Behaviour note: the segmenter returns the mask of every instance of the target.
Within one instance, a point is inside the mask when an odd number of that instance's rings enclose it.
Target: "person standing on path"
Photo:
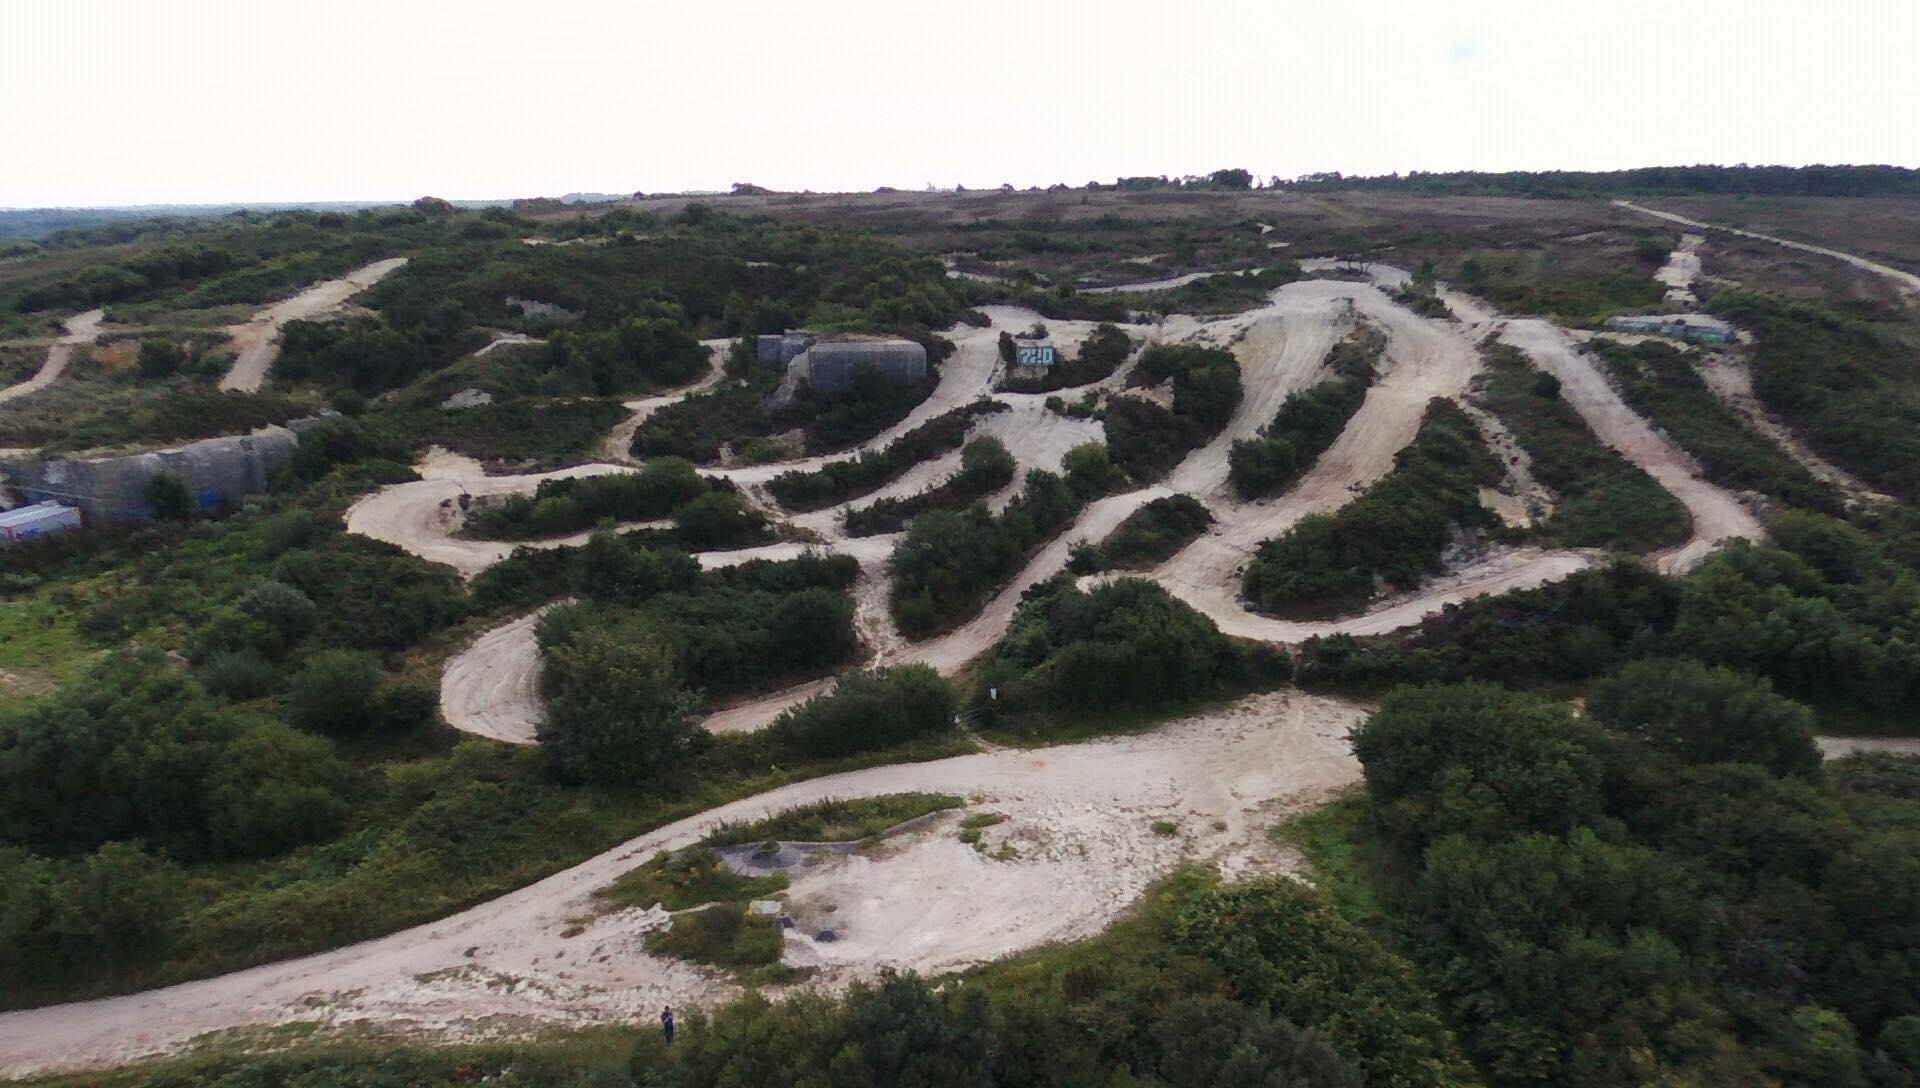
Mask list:
[[[660,1015],[660,1019],[665,1040],[669,1045],[673,1041],[675,1032],[675,1022],[673,1010],[670,1005],[664,1007]]]

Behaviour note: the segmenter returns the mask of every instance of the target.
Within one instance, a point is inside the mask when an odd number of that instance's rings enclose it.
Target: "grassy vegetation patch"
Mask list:
[[[734,845],[767,841],[824,842],[854,842],[867,839],[910,819],[963,806],[963,798],[942,793],[909,792],[854,799],[828,799],[788,810],[750,823],[723,825],[701,841],[708,846]]]
[[[1631,347],[1598,339],[1590,347],[1602,361],[1628,404],[1675,438],[1698,461],[1711,479],[1727,488],[1757,491],[1789,504],[1829,514],[1840,514],[1845,507],[1839,489],[1815,476],[1767,438],[1753,431],[1706,386],[1686,355],[1670,345],[1650,341]]]
[[[1558,495],[1560,502],[1540,531],[1546,538],[1562,544],[1646,552],[1685,541],[1691,521],[1683,505],[1642,470],[1597,439],[1575,409],[1561,395],[1558,380],[1536,368],[1521,350],[1499,343],[1486,349],[1488,371],[1475,395],[1481,404],[1498,416],[1529,456],[1534,476]]]
[[[753,914],[746,903],[723,902],[675,915],[668,927],[648,932],[644,941],[649,952],[744,973],[746,981],[757,984],[773,984],[792,980],[798,973],[780,964],[784,941],[783,932],[771,917]]]
[[[1433,399],[1413,443],[1397,455],[1394,470],[1352,502],[1332,513],[1307,516],[1281,537],[1262,543],[1243,579],[1243,592],[1262,610],[1293,616],[1332,616],[1361,607],[1385,591],[1409,591],[1442,568],[1442,557],[1453,532],[1488,527],[1492,518],[1478,502],[1477,489],[1501,479],[1501,469],[1469,418],[1450,401]]]
[[[21,699],[51,692],[71,681],[99,651],[84,637],[73,610],[60,604],[49,592],[7,598],[0,605],[0,709]]]
[[[1071,564],[1080,573],[1106,569],[1146,569],[1174,555],[1204,532],[1215,521],[1204,505],[1189,495],[1181,494],[1155,499],[1131,513],[1101,542],[1076,551]]]
[[[784,873],[748,877],[731,871],[713,849],[698,847],[673,853],[662,853],[647,863],[624,874],[613,883],[595,893],[596,903],[608,912],[629,908],[648,908],[658,905],[672,912],[710,903],[737,902],[768,898],[786,889],[788,881]]]
[[[1505,312],[1549,315],[1575,325],[1591,325],[1612,314],[1658,305],[1665,290],[1650,274],[1665,260],[1661,250],[1651,259],[1607,268],[1558,267],[1545,252],[1521,253],[1479,252],[1459,262],[1453,280],[1456,287],[1483,298]]]
[[[1725,288],[1709,296],[1711,309],[1753,333],[1754,391],[1766,405],[1803,435],[1818,452],[1884,491],[1910,503],[1920,501],[1920,431],[1912,423],[1920,414],[1920,349],[1910,328],[1851,318],[1814,303],[1794,302],[1752,291]]]

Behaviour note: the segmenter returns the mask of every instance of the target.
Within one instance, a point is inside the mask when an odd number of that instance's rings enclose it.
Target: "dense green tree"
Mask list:
[[[311,655],[290,682],[287,702],[289,720],[301,729],[316,733],[347,735],[373,731],[378,724],[378,697],[382,676],[378,659],[368,651],[335,649]]]
[[[195,497],[187,485],[178,475],[162,472],[150,477],[144,488],[143,497],[154,518],[165,521],[179,521],[190,517],[196,509]]]
[[[654,780],[680,762],[699,727],[694,713],[699,701],[681,686],[678,663],[671,644],[657,634],[629,627],[617,637],[603,628],[584,627],[559,640],[551,636],[544,623],[541,642],[544,658],[541,685],[547,712],[536,733],[552,769],[563,781],[630,786]]]
[[[770,726],[773,736],[801,751],[813,756],[838,756],[880,748],[953,728],[955,697],[951,684],[925,665],[904,666],[844,673],[830,690],[786,711]]]
[[[1820,766],[1820,755],[1813,741],[1813,715],[1805,706],[1775,694],[1769,682],[1683,660],[1650,660],[1635,662],[1594,686],[1588,710],[1597,721],[1635,736],[1687,762],[1753,762],[1779,774],[1810,775]]]
[[[1604,733],[1594,724],[1574,716],[1565,705],[1480,684],[1395,690],[1353,735],[1353,749],[1362,764],[1372,807],[1386,829],[1402,842],[1417,845],[1457,831],[1481,839],[1496,839],[1529,832],[1559,833],[1592,823],[1603,811]]]

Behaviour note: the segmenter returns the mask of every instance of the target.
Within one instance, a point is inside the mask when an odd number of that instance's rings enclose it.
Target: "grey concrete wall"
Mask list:
[[[904,340],[882,341],[826,342],[815,344],[804,356],[805,378],[816,392],[831,394],[845,388],[855,370],[862,366],[870,366],[884,376],[905,385],[925,380],[927,372],[926,350],[921,344]]]
[[[54,459],[32,464],[3,466],[15,489],[29,502],[55,499],[78,507],[90,522],[120,522],[144,520],[153,516],[145,497],[149,479],[168,472],[185,482],[203,509],[266,490],[274,473],[290,461],[298,444],[297,431],[314,421],[302,420],[287,427],[269,426],[247,435],[209,439],[174,448],[122,456],[76,459]]]

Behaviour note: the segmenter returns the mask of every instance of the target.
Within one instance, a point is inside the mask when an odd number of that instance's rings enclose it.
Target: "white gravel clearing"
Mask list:
[[[935,822],[870,852],[797,877],[790,898],[805,921],[831,916],[839,940],[821,946],[800,932],[789,935],[788,961],[820,967],[817,983],[831,987],[888,967],[944,972],[1048,943],[1090,936],[1112,922],[1153,881],[1184,859],[1219,865],[1230,874],[1292,866],[1264,833],[1279,819],[1312,807],[1359,776],[1345,737],[1366,711],[1356,704],[1289,691],[1255,697],[1145,734],[1040,750],[1008,750],[838,774],[781,788],[663,827],[537,883],[451,917],[334,951],[134,995],[0,1015],[0,1074],[12,1076],[117,1063],[179,1047],[198,1035],[225,1029],[301,1022],[330,1027],[361,1023],[442,1040],[496,1037],[503,1032],[631,1018],[669,1004],[710,1004],[736,995],[734,985],[705,971],[645,953],[644,934],[665,920],[658,910],[627,910],[588,921],[591,894],[658,851],[691,845],[723,821],[746,821],[812,801],[918,790],[959,793],[1010,820],[987,831],[984,854],[959,846],[951,822]],[[1173,837],[1152,833],[1156,819],[1179,825]],[[1019,856],[991,857],[1002,843],[1012,843]]]

